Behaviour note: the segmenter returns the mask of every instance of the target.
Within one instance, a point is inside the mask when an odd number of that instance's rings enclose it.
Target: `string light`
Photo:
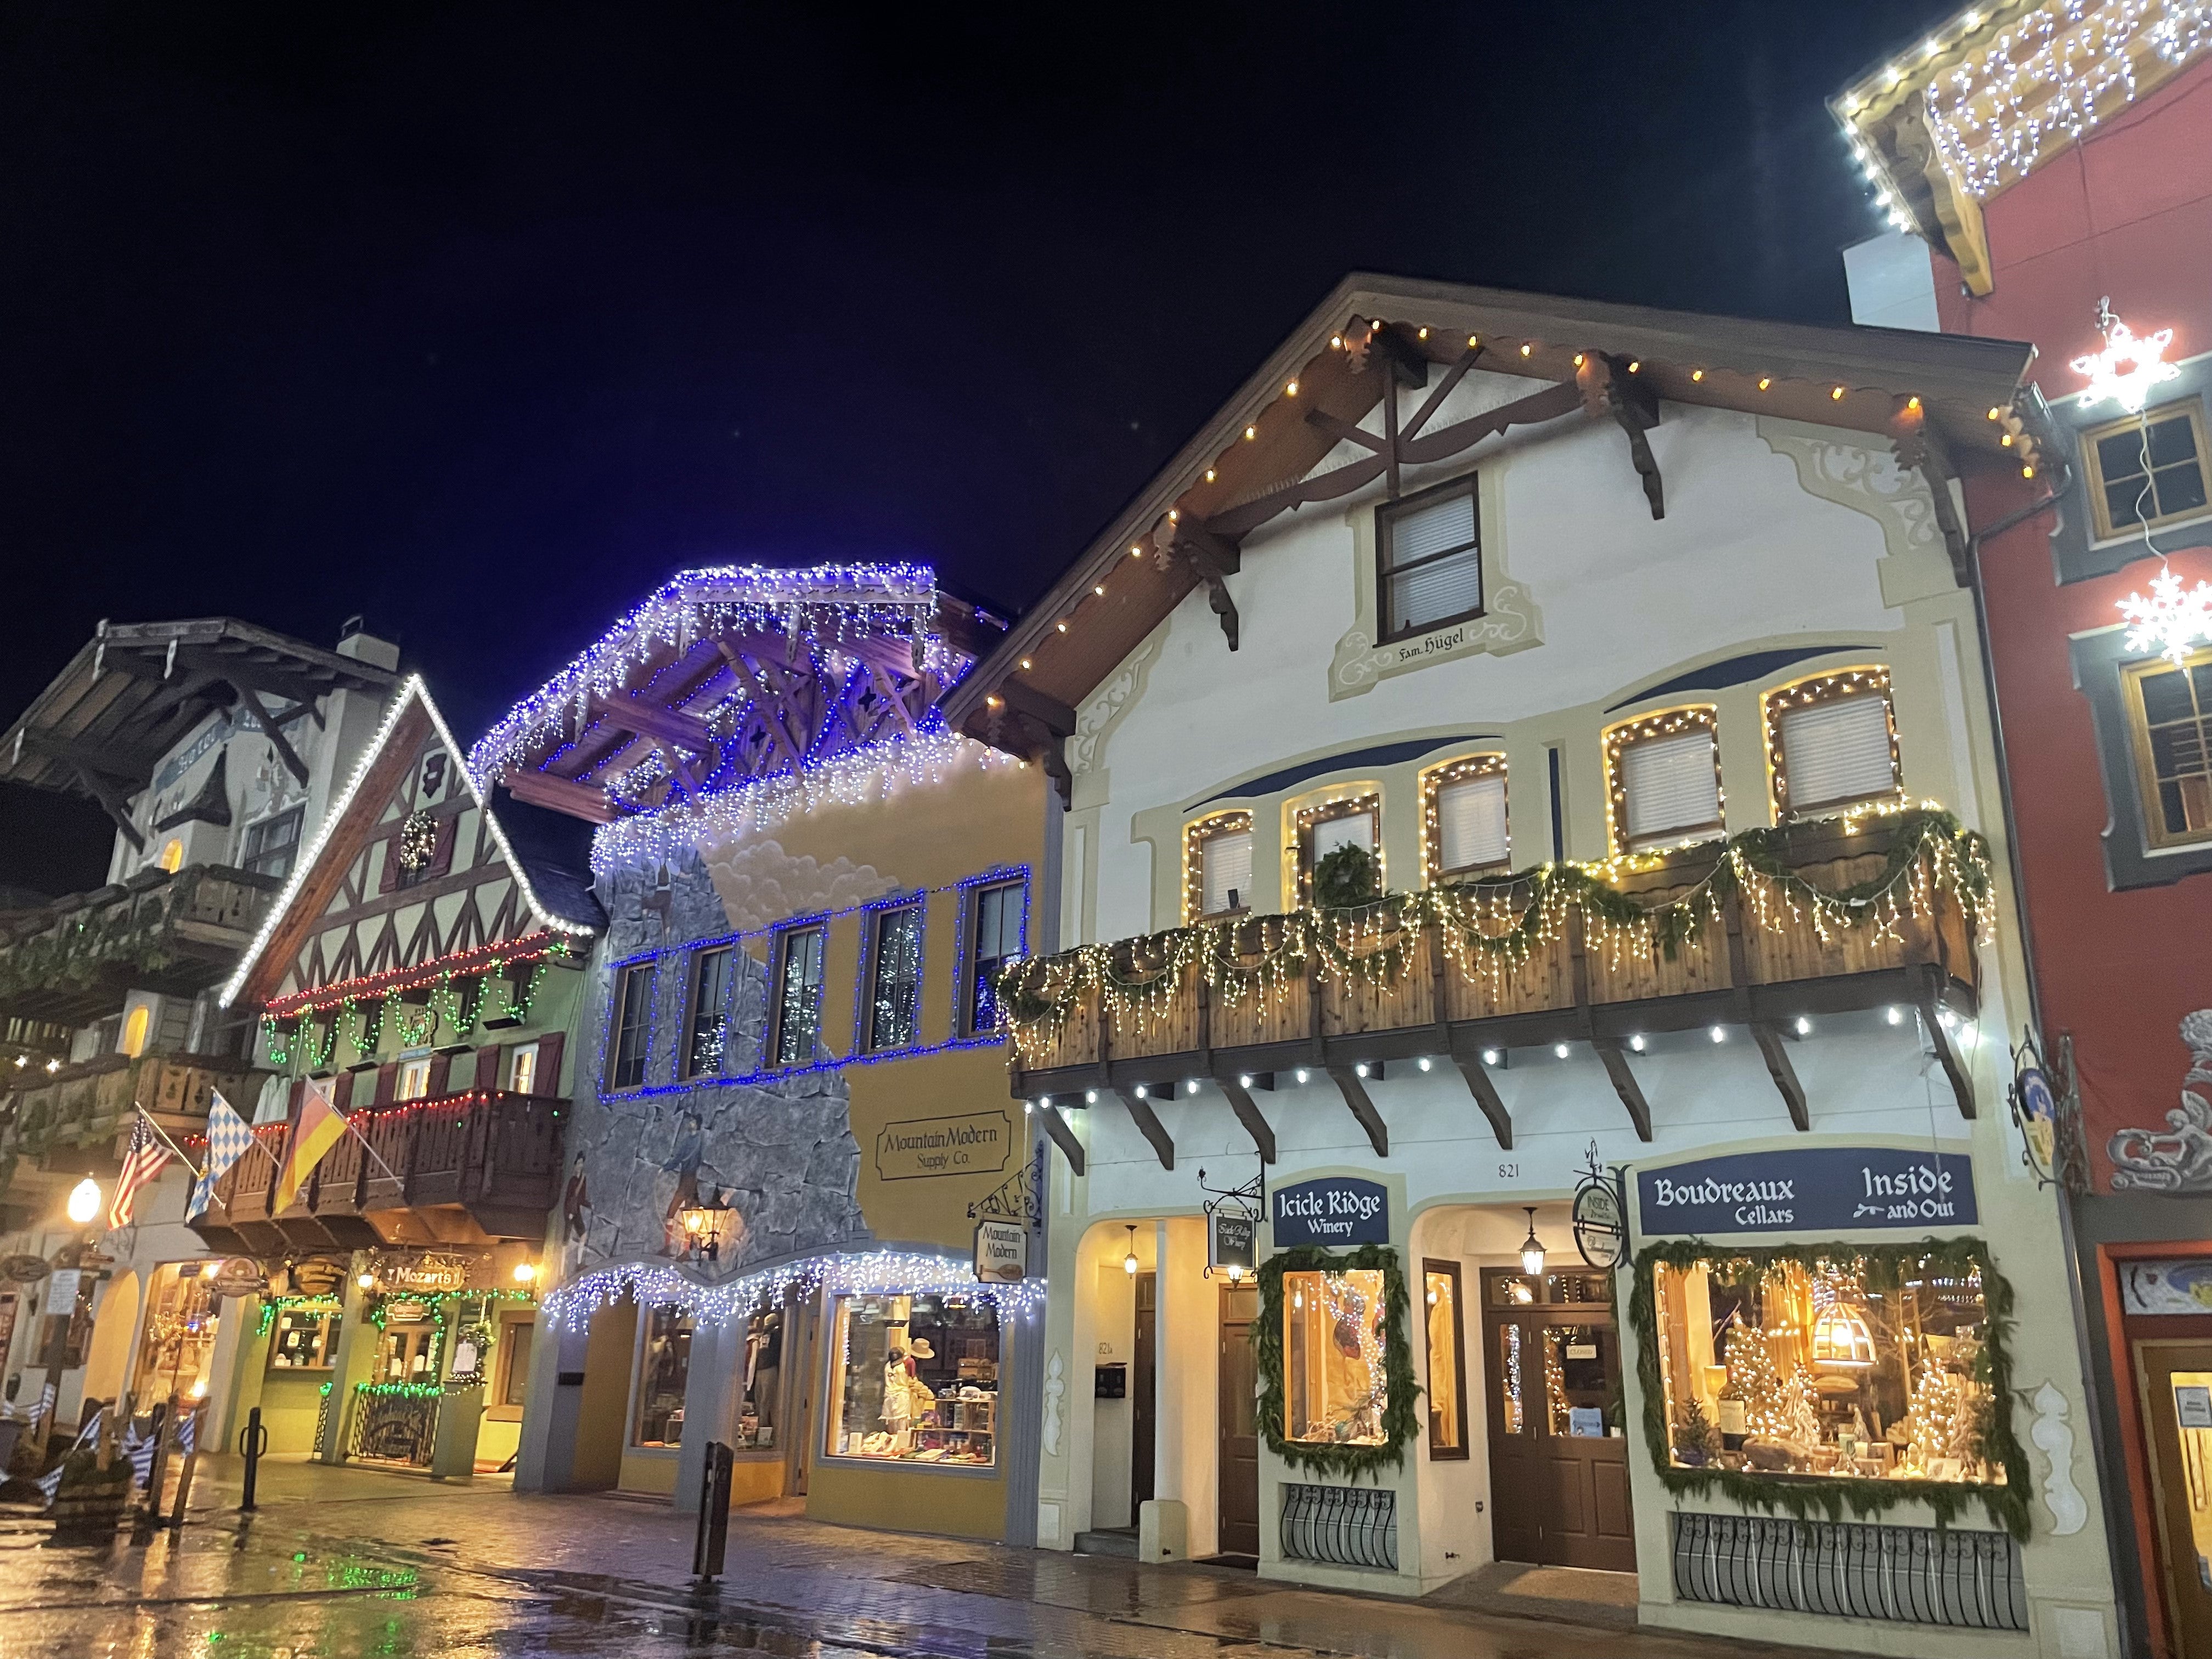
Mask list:
[[[555,1289],[544,1298],[540,1308],[554,1330],[585,1329],[593,1313],[629,1296],[641,1306],[677,1308],[700,1322],[715,1324],[793,1297],[808,1299],[824,1289],[835,1294],[878,1295],[957,1294],[990,1304],[1000,1314],[1033,1314],[1043,1307],[1045,1285],[1040,1277],[1010,1284],[977,1281],[969,1263],[919,1252],[879,1250],[852,1253],[829,1253],[760,1270],[718,1285],[701,1285],[667,1265],[635,1263],[587,1273]]]

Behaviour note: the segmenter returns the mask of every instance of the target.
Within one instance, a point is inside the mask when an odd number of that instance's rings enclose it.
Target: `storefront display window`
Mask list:
[[[735,1449],[768,1449],[777,1446],[778,1414],[781,1404],[781,1359],[785,1334],[785,1315],[780,1309],[752,1315],[747,1324],[743,1363],[743,1391]]]
[[[1383,1421],[1389,1391],[1385,1355],[1384,1276],[1379,1270],[1355,1269],[1343,1272],[1303,1271],[1283,1273],[1285,1437],[1288,1440],[1348,1445],[1385,1444]]]
[[[201,1399],[205,1395],[215,1352],[222,1307],[209,1276],[213,1264],[191,1262],[161,1266],[153,1275],[131,1394],[142,1408],[170,1398]]]
[[[1984,1270],[1969,1261],[1884,1254],[1879,1256],[1713,1258],[1650,1266],[1669,1460],[1674,1468],[2002,1486]],[[1576,1381],[1563,1352],[1568,1395]]]
[[[1427,1347],[1429,1449],[1431,1458],[1453,1459],[1468,1457],[1467,1413],[1464,1389],[1464,1349],[1459,1266],[1454,1261],[1424,1262],[1425,1308]]]
[[[327,1370],[333,1364],[339,1333],[340,1311],[337,1303],[284,1308],[276,1314],[270,1340],[268,1367],[272,1370],[304,1369]]]
[[[994,1466],[1000,1340],[996,1310],[987,1302],[954,1295],[920,1294],[912,1296],[848,1295],[837,1298],[825,1455],[961,1467]]]
[[[675,1448],[681,1443],[694,1321],[678,1308],[659,1307],[652,1310],[647,1322],[640,1366],[633,1444],[640,1448]]]

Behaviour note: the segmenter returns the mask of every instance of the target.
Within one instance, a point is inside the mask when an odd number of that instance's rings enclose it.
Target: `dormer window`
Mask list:
[[[1777,819],[1799,817],[1899,799],[1901,785],[1887,667],[1874,666],[1838,671],[1768,691],[1763,700]]]
[[[1476,478],[1470,475],[1376,508],[1376,531],[1382,640],[1390,641],[1413,635],[1480,615],[1484,605]]]
[[[1615,852],[1626,852],[1673,845],[1721,833],[1725,823],[1717,757],[1716,711],[1709,705],[1658,712],[1607,729],[1605,737],[1610,821]]]
[[[1252,816],[1248,811],[1222,813],[1190,825],[1185,835],[1185,921],[1231,916],[1250,909],[1254,870]]]

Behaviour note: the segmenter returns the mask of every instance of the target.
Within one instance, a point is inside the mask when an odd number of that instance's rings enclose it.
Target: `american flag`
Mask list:
[[[134,1115],[134,1126],[110,1208],[107,1224],[112,1231],[132,1224],[135,1197],[140,1188],[155,1180],[172,1156],[167,1146],[141,1109]]]

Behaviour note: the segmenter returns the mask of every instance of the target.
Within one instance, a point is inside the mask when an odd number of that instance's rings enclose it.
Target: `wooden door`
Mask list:
[[[822,1321],[817,1303],[812,1299],[793,1302],[787,1309],[780,1387],[784,1390],[780,1431],[784,1434],[787,1469],[784,1489],[787,1496],[806,1496],[817,1419],[814,1406],[817,1389],[817,1335]]]
[[[1636,1570],[1626,1438],[1611,1433],[1621,1413],[1620,1352],[1604,1276],[1578,1273],[1533,1276],[1490,1269],[1482,1274],[1486,1415],[1491,1443],[1493,1553],[1499,1559],[1622,1571]]]
[[[1130,1525],[1139,1524],[1140,1505],[1156,1497],[1157,1354],[1157,1279],[1152,1272],[1137,1273],[1134,1283],[1134,1332],[1128,1392],[1131,1401],[1131,1443]]]
[[[1256,1285],[1224,1285],[1221,1290],[1218,1413],[1218,1551],[1255,1557],[1260,1553],[1259,1469],[1255,1412],[1257,1374],[1254,1338],[1259,1303]]]
[[[2174,1636],[2170,1650],[2182,1659],[2212,1659],[2212,1342],[2141,1341],[2135,1345],[2136,1371],[2150,1456],[2165,1598]]]

